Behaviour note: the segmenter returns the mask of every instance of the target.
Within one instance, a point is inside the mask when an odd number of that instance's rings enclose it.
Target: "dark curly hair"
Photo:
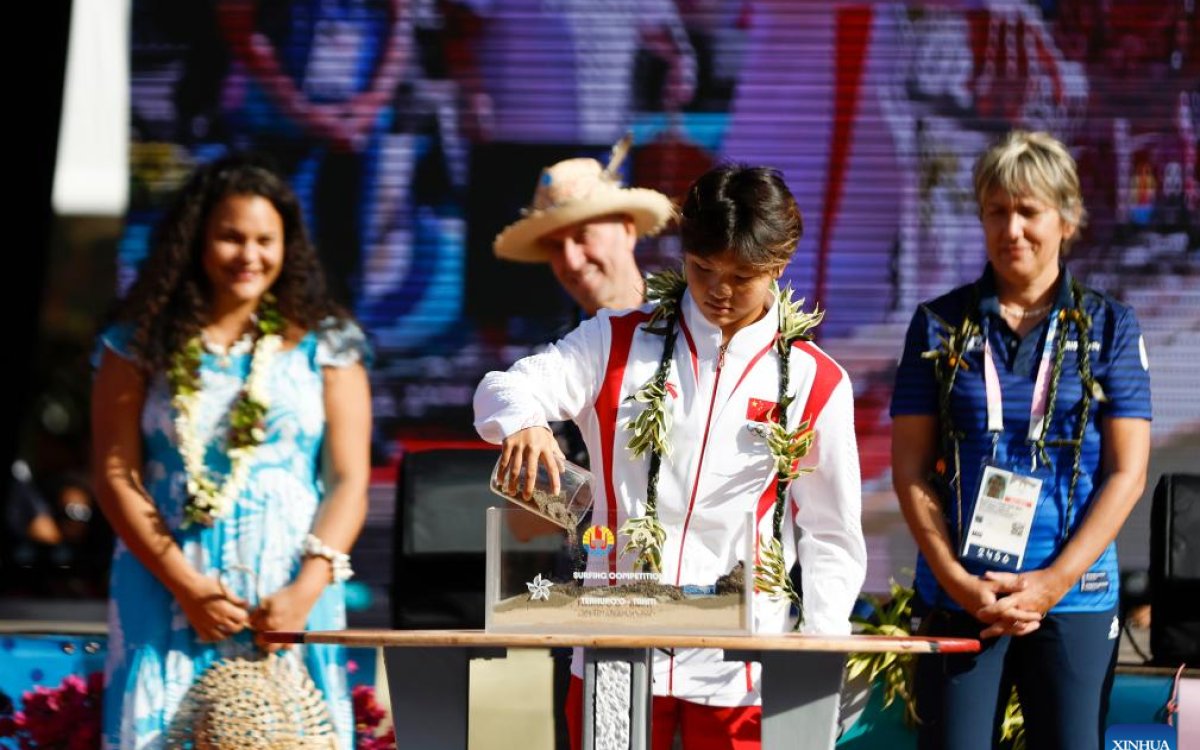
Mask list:
[[[270,201],[282,219],[284,234],[284,256],[280,274],[271,288],[283,318],[304,330],[314,330],[329,316],[345,320],[351,315],[329,297],[321,264],[304,225],[301,204],[292,189],[261,156],[243,154],[228,156],[197,168],[153,230],[148,256],[140,266],[136,280],[115,307],[109,320],[133,324],[130,351],[148,372],[167,368],[171,356],[198,334],[206,322],[212,285],[203,268],[207,223],[214,209],[229,196],[260,196]]]
[[[735,164],[716,166],[696,180],[689,189],[681,210],[680,233],[684,251],[700,257],[708,257],[730,250],[738,261],[759,268],[776,268],[788,262],[802,234],[803,226],[800,212],[795,200],[778,171],[768,167],[753,167]]]

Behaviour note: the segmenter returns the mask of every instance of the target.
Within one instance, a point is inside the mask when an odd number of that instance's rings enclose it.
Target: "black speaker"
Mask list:
[[[1200,475],[1186,474],[1163,474],[1155,488],[1151,517],[1151,650],[1153,663],[1165,666],[1176,666],[1184,662],[1193,667],[1200,666]]]
[[[488,481],[499,451],[492,447],[478,449],[450,448],[406,452],[401,459],[397,484],[393,558],[392,621],[396,629],[482,628],[484,624],[485,552],[486,509],[505,501],[489,491]]]

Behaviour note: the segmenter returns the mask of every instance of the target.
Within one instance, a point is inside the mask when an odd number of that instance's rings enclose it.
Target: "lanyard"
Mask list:
[[[1038,368],[1031,405],[1027,442],[1034,443],[1041,439],[1048,427],[1045,423],[1053,344],[1057,334],[1060,317],[1052,310]],[[984,338],[984,377],[987,406],[988,430],[996,439],[1003,431],[1003,411],[1001,387],[990,340],[990,327],[985,319],[983,334]]]

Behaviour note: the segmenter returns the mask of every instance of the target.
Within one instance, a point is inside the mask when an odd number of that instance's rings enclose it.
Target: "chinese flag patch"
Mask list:
[[[773,421],[775,417],[775,412],[778,405],[776,402],[753,398],[748,401],[746,416],[747,420],[759,422],[766,422]]]

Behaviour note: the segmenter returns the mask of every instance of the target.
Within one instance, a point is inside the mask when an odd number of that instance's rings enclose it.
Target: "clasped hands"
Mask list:
[[[299,631],[305,628],[309,612],[319,596],[296,585],[287,585],[261,600],[253,610],[247,601],[237,596],[214,577],[200,576],[188,590],[176,595],[181,607],[201,642],[217,642],[234,636],[248,628],[256,632],[255,642],[265,651],[273,652],[287,647],[283,644],[267,643],[261,635],[267,631]]]
[[[1023,636],[1038,630],[1045,615],[1064,595],[1069,585],[1049,568],[1019,573],[988,571],[981,577],[966,574],[949,593],[964,610],[987,626],[978,636],[983,639],[1006,635]]]

